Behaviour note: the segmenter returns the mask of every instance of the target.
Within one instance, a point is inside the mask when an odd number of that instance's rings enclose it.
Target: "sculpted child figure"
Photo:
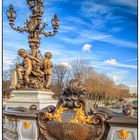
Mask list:
[[[16,67],[17,75],[19,80],[23,80],[24,78],[26,85],[29,83],[29,75],[31,74],[32,68],[32,61],[28,56],[27,52],[23,49],[21,49],[18,51],[18,55],[22,57],[23,59],[23,64],[17,64]]]
[[[44,56],[45,58],[43,61],[43,70],[45,75],[45,79],[47,82],[46,88],[48,89],[51,83],[52,74],[52,70],[53,64],[51,60],[50,60],[52,57],[52,53],[50,52],[46,52]]]

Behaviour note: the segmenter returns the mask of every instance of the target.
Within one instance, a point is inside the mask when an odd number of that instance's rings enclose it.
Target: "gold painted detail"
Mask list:
[[[19,122],[20,120],[20,118],[16,118],[16,122]]]
[[[25,129],[26,129],[30,128],[31,124],[31,122],[27,120],[27,121],[24,122],[23,125]]]
[[[124,129],[120,130],[118,133],[118,137],[121,139],[127,139],[129,136],[129,131],[127,131]]]
[[[10,121],[14,121],[19,122],[21,120],[17,117],[13,116],[9,116],[6,118]]]
[[[54,114],[46,112],[46,117],[50,120],[55,120],[59,122],[62,122],[61,117],[61,116],[64,112],[64,111],[69,109],[61,106],[55,111],[55,113]]]
[[[86,116],[84,112],[82,105],[80,108],[75,108],[74,111],[76,111],[76,114],[74,119],[69,122],[73,123],[89,123],[89,124],[93,123],[93,117],[91,116]],[[59,122],[62,122],[61,117],[64,112],[65,111],[69,109],[61,106],[56,110],[56,112],[54,114],[46,112],[46,118],[48,118],[50,120],[55,120]]]
[[[76,111],[76,115],[75,118],[70,122],[73,123],[77,123],[75,124],[80,123],[87,123],[91,124],[93,121],[93,117],[91,116],[86,116],[84,110],[83,111],[83,106],[79,107],[81,108],[77,108],[73,109]]]

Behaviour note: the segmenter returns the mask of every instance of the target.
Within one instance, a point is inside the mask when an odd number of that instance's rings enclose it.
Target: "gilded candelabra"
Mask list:
[[[6,14],[9,20],[11,28],[17,31],[21,32],[25,32],[29,33],[28,37],[29,47],[31,48],[31,52],[34,57],[36,57],[37,53],[37,48],[38,50],[40,43],[40,39],[42,39],[38,36],[42,34],[48,37],[49,36],[54,36],[58,31],[58,30],[60,23],[58,18],[56,14],[55,13],[54,17],[51,22],[54,30],[52,31],[54,32],[45,32],[44,29],[45,28],[47,24],[45,20],[46,20],[44,17],[44,23],[41,22],[41,19],[44,12],[44,5],[43,7],[44,0],[27,0],[27,3],[29,6],[30,11],[31,9],[32,15],[28,17],[28,15],[26,16],[26,20],[23,28],[19,26],[15,27],[15,24],[14,24],[16,17],[16,12],[12,4],[10,5],[9,9]]]
[[[14,88],[44,88],[48,89],[51,83],[52,71],[52,66],[53,66],[51,61],[52,53],[50,52],[46,52],[43,59],[41,56],[39,49],[40,43],[41,38],[39,36],[42,34],[46,36],[46,37],[51,36],[55,36],[58,31],[58,27],[59,29],[60,22],[56,14],[54,16],[51,22],[53,27],[53,32],[45,32],[44,29],[45,28],[47,24],[46,22],[46,18],[44,18],[44,22],[43,24],[41,20],[44,12],[44,5],[43,7],[44,0],[27,0],[27,4],[28,4],[32,14],[28,17],[29,16],[26,16],[26,20],[24,23],[24,27],[20,27],[20,26],[15,27],[16,12],[12,4],[10,5],[9,9],[6,14],[9,20],[11,28],[19,32],[26,32],[30,35],[28,35],[28,39],[29,47],[31,48],[31,52],[27,54],[27,51],[23,49],[18,50],[18,55],[23,58],[23,63],[21,64],[17,64],[16,67],[17,79],[17,83]]]

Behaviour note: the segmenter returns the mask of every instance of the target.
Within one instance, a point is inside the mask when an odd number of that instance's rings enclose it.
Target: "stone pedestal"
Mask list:
[[[39,129],[37,125],[37,117],[36,115],[39,111],[40,110],[50,105],[56,106],[57,100],[55,100],[52,98],[53,92],[44,90],[13,90],[11,94],[11,96],[9,100],[7,100],[7,101],[4,113],[5,117],[5,131],[3,135],[4,140],[38,140],[39,134]],[[22,108],[28,109],[27,110],[23,112],[20,110],[15,111],[14,108],[16,107],[21,109]],[[37,110],[29,110],[29,109],[31,105],[35,105],[37,108]]]
[[[8,110],[8,108],[15,107],[23,107],[28,108],[32,105],[36,105],[37,106],[37,110],[40,110],[49,105],[53,105],[55,106],[57,102],[57,100],[54,100],[52,97],[53,93],[54,94],[52,91],[40,90],[15,90],[11,92],[11,97],[8,101],[7,99],[7,102],[5,110]]]
[[[133,117],[128,117],[129,116],[125,117],[114,117],[107,121],[108,125],[109,123],[110,128],[109,132],[107,136],[107,140],[119,140],[123,139],[130,140],[137,140],[137,126],[138,122],[137,118]]]

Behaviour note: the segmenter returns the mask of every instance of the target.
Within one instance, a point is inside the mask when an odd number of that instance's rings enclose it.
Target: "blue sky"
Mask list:
[[[47,38],[42,35],[42,37],[40,49],[43,55],[47,51],[51,51],[53,54],[53,63],[61,63],[70,64],[74,60],[78,58],[83,58],[89,60],[94,69],[98,72],[105,73],[114,80],[117,84],[121,83],[125,84],[130,87],[130,91],[136,92],[137,86],[137,0],[108,0],[104,1],[100,0],[45,0],[44,4],[45,8],[45,12],[43,17],[46,16],[48,26],[46,27],[46,31],[52,31],[51,20],[55,12],[58,16],[61,23],[58,34],[53,37],[47,37]],[[14,25],[20,26],[24,26],[25,17],[27,13],[30,14],[26,0],[4,0],[3,3],[3,60],[4,58],[3,66],[5,70],[9,68],[10,65],[14,64],[14,61],[17,55],[17,51],[21,48],[29,49],[27,39],[27,33],[19,33],[11,29],[8,23],[8,20],[6,16],[6,12],[12,2],[17,13],[17,18]]]

